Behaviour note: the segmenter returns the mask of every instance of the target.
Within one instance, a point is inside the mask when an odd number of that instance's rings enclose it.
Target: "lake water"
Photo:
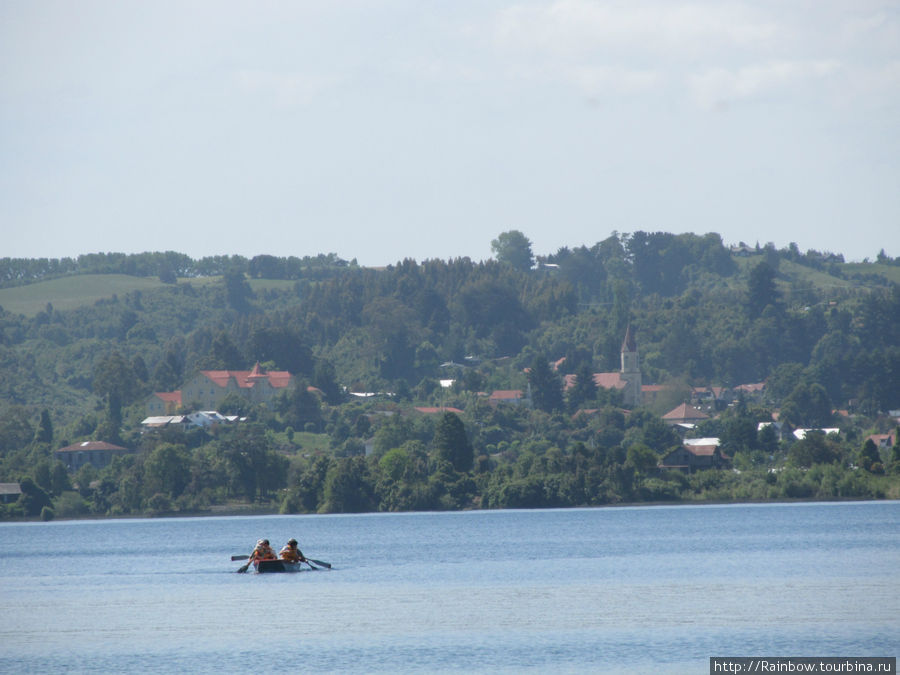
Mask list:
[[[197,518],[0,524],[0,672],[267,672],[298,669],[314,672],[536,672],[707,673],[709,656],[898,656],[900,646],[900,502],[636,507],[531,511]],[[248,553],[257,538],[267,537],[277,549],[293,535],[308,556],[333,563],[333,570],[295,574],[236,574],[232,554]]]

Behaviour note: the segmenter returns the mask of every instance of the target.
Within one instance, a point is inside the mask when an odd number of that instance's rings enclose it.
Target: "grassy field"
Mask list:
[[[115,295],[123,296],[132,291],[147,291],[161,288],[166,286],[155,277],[138,277],[114,274],[102,275],[75,275],[22,286],[0,289],[0,307],[7,311],[32,317],[44,310],[49,302],[57,310],[66,310],[92,304],[99,300],[109,298]],[[265,290],[292,290],[296,282],[292,280],[279,280],[249,279],[248,282],[254,292]],[[195,286],[221,282],[221,276],[184,279],[179,279],[179,283],[189,283]]]
[[[112,297],[114,294],[123,295],[136,290],[146,291],[162,287],[164,284],[154,277],[136,277],[125,275],[76,275],[17,287],[0,289],[0,305],[7,311],[33,317],[50,303],[57,310],[67,310],[94,303],[98,300]]]

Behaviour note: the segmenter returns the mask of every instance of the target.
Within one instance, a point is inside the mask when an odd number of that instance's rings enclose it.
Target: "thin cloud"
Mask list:
[[[697,102],[704,108],[715,108],[735,102],[756,98],[799,85],[803,82],[825,78],[837,71],[839,64],[831,59],[822,61],[781,61],[750,65],[733,70],[722,68],[712,68],[689,77],[689,86]]]
[[[779,27],[742,5],[653,3],[612,5],[584,0],[560,0],[544,7],[516,5],[501,11],[497,19],[494,32],[496,43],[505,48],[538,49],[560,55],[577,55],[610,48],[628,48],[640,51],[677,50],[691,53],[717,46],[748,47],[769,43],[778,36]]]

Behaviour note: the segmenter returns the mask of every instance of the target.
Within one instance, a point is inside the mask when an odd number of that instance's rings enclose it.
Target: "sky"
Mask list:
[[[746,242],[843,253],[849,261],[900,253],[900,2],[865,0],[657,0],[516,2],[499,0],[246,0],[0,0],[0,257],[57,258],[95,252],[179,251],[195,258],[221,254],[299,256],[333,253],[363,265],[388,265],[404,259],[491,258],[491,241],[504,231],[521,230],[538,256],[604,240],[614,232],[718,232],[726,244]]]

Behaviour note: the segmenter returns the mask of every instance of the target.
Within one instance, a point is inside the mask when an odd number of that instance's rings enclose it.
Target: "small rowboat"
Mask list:
[[[283,560],[260,560],[253,563],[258,573],[273,573],[296,572],[304,571],[311,568],[307,567],[304,568],[302,563]]]

